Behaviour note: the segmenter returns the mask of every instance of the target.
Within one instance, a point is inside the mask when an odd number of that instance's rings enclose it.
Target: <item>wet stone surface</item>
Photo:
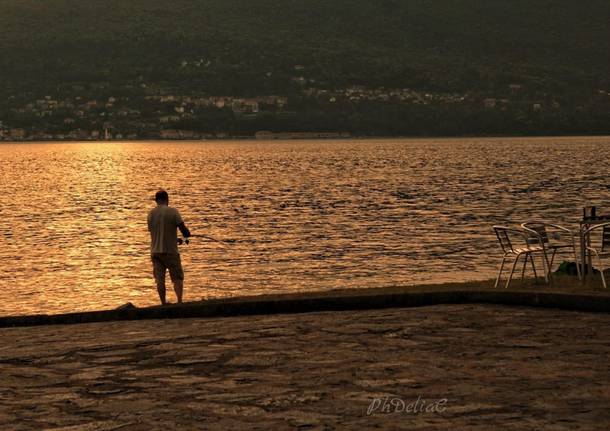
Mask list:
[[[485,305],[445,305],[419,308],[207,319],[157,320],[0,329],[0,429],[15,430],[97,430],[236,429],[402,429],[605,430],[610,428],[610,315]]]

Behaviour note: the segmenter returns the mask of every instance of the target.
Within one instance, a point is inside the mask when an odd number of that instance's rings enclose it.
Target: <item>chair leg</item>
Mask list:
[[[602,281],[602,283],[605,289],[607,288],[607,287],[604,274],[604,268],[600,257],[598,255],[599,269]]]
[[[537,274],[536,267],[535,269],[534,259],[532,255],[530,255],[530,262],[534,273],[535,281],[537,282],[538,277]]]
[[[544,254],[543,256],[542,254],[541,258],[544,275],[544,278],[545,282],[548,282],[548,274],[546,262]]]
[[[557,250],[558,249],[553,249],[553,253],[550,261],[549,267],[549,271],[551,271],[552,265],[553,267],[554,260]]]
[[[542,257],[543,265],[545,269],[545,282],[549,284],[550,285],[552,284],[551,279],[552,275],[551,274],[551,268],[549,262],[548,257],[545,252],[543,252]]]
[[[530,255],[526,253],[525,258],[523,263],[521,279],[521,283],[525,282],[524,281],[524,277],[527,263],[529,259]]]
[[[515,257],[515,260],[512,266],[512,268],[508,279],[506,283],[505,288],[508,288],[512,279],[513,274],[521,254],[520,254]]]
[[[500,280],[503,269],[505,264],[506,258],[506,256],[503,256],[501,266],[495,283],[494,288],[497,288]]]

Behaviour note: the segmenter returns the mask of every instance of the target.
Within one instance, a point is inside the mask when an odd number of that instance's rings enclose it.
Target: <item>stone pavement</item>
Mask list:
[[[0,430],[111,430],[354,429],[580,430],[610,430],[610,315],[495,305],[453,305],[413,308],[220,318],[131,321],[0,329]]]

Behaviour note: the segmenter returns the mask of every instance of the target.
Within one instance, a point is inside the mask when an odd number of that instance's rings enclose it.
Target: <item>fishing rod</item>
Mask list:
[[[234,240],[220,240],[208,235],[202,234],[196,234],[189,237],[194,238],[204,238],[214,242],[223,243],[233,243],[236,241]]]
[[[192,238],[204,238],[209,240],[215,242],[219,243],[223,245],[230,243],[234,243],[236,241],[234,240],[219,240],[215,238],[208,235],[200,234],[194,234],[196,235],[191,235],[183,240],[182,238],[178,238],[177,240],[179,245],[182,245],[182,243],[189,244],[189,239]]]

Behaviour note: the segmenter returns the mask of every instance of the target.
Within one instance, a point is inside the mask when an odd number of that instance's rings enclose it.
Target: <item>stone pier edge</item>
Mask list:
[[[325,292],[258,296],[210,300],[173,305],[83,312],[49,315],[36,315],[0,317],[0,328],[25,326],[103,322],[123,320],[223,317],[268,314],[361,310],[405,307],[403,308],[445,304],[498,304],[502,305],[553,308],[568,310],[606,313],[610,312],[610,294],[605,292],[591,292],[583,293],[552,291],[489,289],[467,289],[414,291],[408,288],[380,288],[333,292]]]

